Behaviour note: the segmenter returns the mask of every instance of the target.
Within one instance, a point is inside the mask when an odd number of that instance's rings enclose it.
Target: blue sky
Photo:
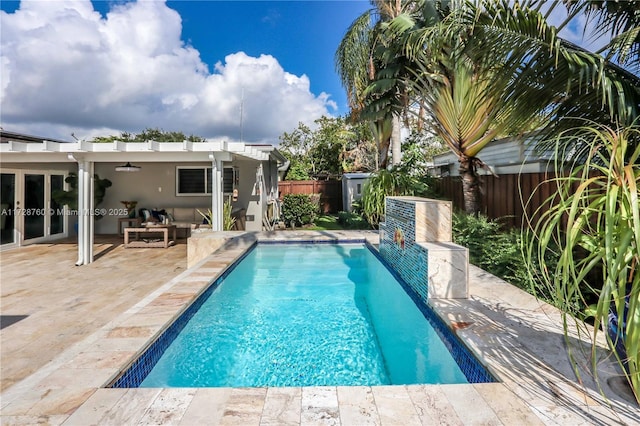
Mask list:
[[[139,131],[149,127],[201,136],[209,139],[236,140],[276,144],[283,132],[291,132],[302,122],[308,125],[323,115],[345,115],[348,111],[345,93],[335,72],[334,53],[348,26],[371,5],[367,0],[272,1],[142,0],[93,1],[89,0],[30,0],[19,2],[3,0],[0,4],[0,125],[6,130],[65,140],[73,133],[81,139]],[[561,36],[593,50],[604,41],[583,40],[583,21],[578,17],[577,22],[564,29]],[[549,22],[556,24],[562,21],[564,7],[557,7]]]
[[[348,111],[345,93],[335,72],[334,53],[348,26],[371,5],[363,0],[339,1],[119,1],[52,0],[24,2],[1,2],[2,46],[2,127],[8,130],[67,139],[71,132],[86,138],[125,131],[136,132],[150,126],[196,134],[209,138],[238,139],[240,102],[244,111],[244,135],[248,141],[275,143],[282,132],[294,130],[300,120],[308,124],[322,115],[345,115]]]
[[[179,0],[167,2],[167,6],[177,11],[181,15],[183,27],[182,39],[199,51],[202,59],[211,68],[228,54],[240,51],[255,57],[264,54],[273,55],[285,70],[296,75],[306,74],[310,79],[312,93],[327,92],[338,105],[338,113],[342,115],[348,112],[345,93],[335,72],[333,55],[346,30],[355,19],[372,6],[367,0],[260,1]],[[108,11],[111,2],[93,1],[95,7],[102,13]]]

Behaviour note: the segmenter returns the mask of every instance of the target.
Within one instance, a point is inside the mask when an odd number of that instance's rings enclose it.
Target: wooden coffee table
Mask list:
[[[124,223],[128,225],[130,228],[133,224],[134,227],[140,227],[142,223],[142,218],[138,217],[134,218],[126,217],[122,218],[118,218],[118,235],[123,235],[122,230],[122,224]]]
[[[177,229],[175,225],[152,225],[152,226],[129,228],[124,228],[124,248],[167,248],[175,243],[177,234]],[[140,234],[149,234],[151,233],[161,233],[163,237],[161,241],[148,241],[140,240]],[[132,233],[136,234],[136,240],[130,242],[130,234]],[[172,240],[169,240],[169,232],[172,231]]]

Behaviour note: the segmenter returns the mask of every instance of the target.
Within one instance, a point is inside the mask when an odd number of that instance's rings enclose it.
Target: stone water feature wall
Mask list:
[[[468,249],[451,242],[452,238],[451,224],[452,218],[452,202],[415,197],[386,197],[386,205],[385,222],[380,224],[380,252],[382,256],[414,290],[426,302],[428,298],[468,298]]]

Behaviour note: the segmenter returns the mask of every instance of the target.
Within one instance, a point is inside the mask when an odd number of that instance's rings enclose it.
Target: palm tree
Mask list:
[[[403,80],[395,76],[391,96],[372,98],[366,89],[376,77],[379,70],[380,56],[385,54],[393,41],[385,38],[384,34],[380,31],[382,23],[393,19],[402,13],[413,8],[417,2],[404,0],[370,0],[373,8],[365,12],[351,24],[335,53],[336,69],[346,90],[351,112],[352,119],[372,122],[372,130],[376,136],[379,154],[379,168],[387,168],[389,147],[392,147],[392,163],[397,164],[401,158],[400,145],[400,119],[401,111],[399,99],[403,91],[402,84]],[[371,104],[375,99],[376,105]]]
[[[389,57],[404,57],[410,61],[408,86],[421,112],[419,118],[425,120],[434,132],[443,139],[459,159],[466,212],[477,213],[481,210],[481,198],[478,168],[484,165],[476,155],[495,137],[525,128],[536,121],[538,111],[529,107],[520,96],[508,96],[507,87],[513,82],[511,74],[497,70],[496,63],[478,56],[469,50],[470,40],[465,38],[474,23],[469,8],[459,7],[448,11],[438,10],[429,2],[425,2],[422,9],[417,9],[409,14],[404,14],[389,22],[384,28],[392,39],[401,41],[394,48],[399,51]],[[372,93],[383,91],[388,82],[382,79],[373,82],[369,89]],[[502,61],[502,67],[508,67],[513,75],[520,65],[515,61]]]
[[[505,0],[501,2],[457,3],[446,14],[434,7],[434,3],[426,1],[382,25],[388,39],[396,42],[389,48],[396,50],[388,58],[404,58],[410,62],[405,67],[411,76],[406,82],[414,105],[420,106],[426,115],[422,118],[459,158],[465,199],[465,211],[476,214],[481,208],[480,188],[477,169],[483,165],[477,154],[496,136],[518,135],[538,127],[543,123],[551,123],[547,128],[557,132],[560,126],[574,125],[566,116],[588,117],[598,122],[629,122],[638,114],[640,94],[637,80],[620,68],[610,65],[599,55],[591,53],[559,38],[558,29],[548,24],[539,1],[526,2],[522,5]],[[389,83],[383,79],[372,82],[368,92],[383,92]],[[395,65],[390,60],[381,67]]]

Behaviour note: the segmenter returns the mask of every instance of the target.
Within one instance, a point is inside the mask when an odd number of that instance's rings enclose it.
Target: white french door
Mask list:
[[[65,218],[63,207],[54,202],[52,195],[54,191],[64,189],[64,172],[29,170],[3,170],[1,174],[1,213],[1,243],[3,248],[13,246],[39,242],[66,235]]]

